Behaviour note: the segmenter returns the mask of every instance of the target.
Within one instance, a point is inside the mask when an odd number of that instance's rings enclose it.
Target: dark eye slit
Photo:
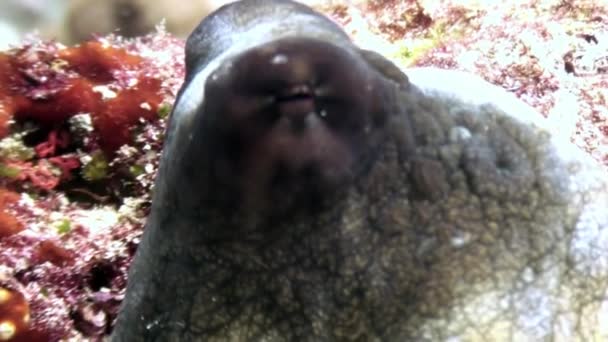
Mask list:
[[[311,90],[307,85],[297,85],[280,92],[277,94],[276,99],[279,102],[290,101],[305,100],[310,99],[314,96]]]
[[[294,101],[301,100],[307,100],[312,98],[312,95],[310,94],[293,94],[295,95],[281,96],[277,97],[277,101],[280,102]]]

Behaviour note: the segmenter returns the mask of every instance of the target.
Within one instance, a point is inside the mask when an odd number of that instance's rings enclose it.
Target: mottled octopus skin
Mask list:
[[[552,135],[535,111],[504,91],[468,74],[432,69],[405,70],[406,78],[396,67],[372,52],[358,50],[338,27],[308,8],[286,1],[250,0],[223,7],[202,22],[187,41],[187,78],[174,108],[156,184],[152,210],[130,274],[125,300],[113,333],[113,341],[599,341],[608,340],[608,174],[600,165],[563,138]],[[257,136],[232,115],[252,102],[225,113],[222,99],[239,99],[230,83],[233,68],[251,61],[246,53],[263,53],[268,46],[279,49],[287,44],[310,46],[312,50],[331,44],[327,54],[338,53],[371,90],[364,109],[339,114],[362,125],[325,122],[304,129],[304,144],[307,134],[319,133],[329,146],[344,146],[344,158],[331,149],[314,154],[303,148],[292,155],[273,154],[274,144],[285,139],[295,146],[288,129],[271,136],[278,124]],[[265,174],[233,169],[236,165],[255,166],[258,159],[272,171],[277,159],[292,165],[276,192],[261,184],[251,196],[249,182],[264,180]],[[299,180],[298,152],[319,163],[313,164],[312,191],[293,190],[291,180]],[[233,155],[222,144],[232,137],[248,142]],[[260,137],[270,136],[269,152],[247,148]],[[236,135],[215,133],[223,119],[235,125]],[[287,57],[313,58],[305,53],[287,47]],[[346,100],[361,89],[345,83]],[[258,99],[248,87],[244,99]],[[205,97],[215,89],[226,96]],[[324,174],[334,166],[345,172]],[[331,83],[347,75],[329,79],[331,89],[340,88]],[[276,72],[287,80],[290,70]],[[218,171],[218,160],[229,161]],[[256,200],[268,201],[258,208]],[[333,69],[338,62],[327,62]]]

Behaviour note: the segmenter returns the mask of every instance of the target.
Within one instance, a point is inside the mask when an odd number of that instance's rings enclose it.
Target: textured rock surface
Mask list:
[[[206,35],[190,37],[187,50],[187,81],[176,103],[155,190],[154,207],[130,275],[127,296],[113,336],[115,341],[158,340],[262,340],[269,341],[318,340],[507,341],[600,341],[608,337],[605,322],[608,317],[608,187],[607,171],[566,141],[552,136],[533,110],[501,90],[470,75],[429,69],[406,70],[411,83],[372,53],[359,51],[334,27],[303,9],[268,1],[250,1],[254,5],[221,14],[201,26]],[[322,151],[309,157],[319,163],[333,157],[351,172],[339,175],[339,185],[326,186],[324,176],[313,177],[314,198],[301,189],[261,187],[253,199],[289,202],[278,215],[271,209],[252,210],[245,184],[265,178],[234,167],[254,165],[266,152],[242,147],[236,155],[226,152],[224,136],[214,134],[225,111],[214,111],[206,92],[214,89],[208,79],[225,79],[247,64],[247,52],[267,53],[267,48],[280,49],[282,44],[269,44],[270,38],[306,37],[323,40],[347,52],[341,61],[364,70],[362,89],[372,88],[368,107],[352,112],[329,111],[327,121],[304,129],[314,136],[321,128],[327,142],[346,145],[348,158]],[[362,126],[345,126],[331,121],[332,113],[347,121],[365,113]],[[259,137],[271,136],[266,132],[244,138],[236,117],[237,137],[255,146]],[[349,100],[359,88],[345,82]],[[280,162],[297,160],[302,147]],[[323,171],[331,164],[318,163],[313,169]],[[243,97],[258,99],[246,89]],[[288,49],[288,59],[299,54]],[[328,62],[333,71],[340,64]],[[363,137],[355,144],[348,138]],[[289,180],[297,170],[284,176]],[[284,130],[278,136],[290,137]]]

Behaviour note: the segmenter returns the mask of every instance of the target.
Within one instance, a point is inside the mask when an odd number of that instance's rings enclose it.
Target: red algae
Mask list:
[[[0,238],[7,237],[17,233],[23,230],[24,226],[14,215],[9,212],[9,206],[17,201],[20,196],[16,193],[0,188]]]
[[[137,70],[141,65],[143,61],[141,57],[128,53],[126,50],[108,45],[98,41],[90,41],[82,44],[82,45],[65,49],[59,52],[57,57],[68,62],[68,68],[73,70],[83,77],[96,84],[110,83],[115,81],[115,73],[121,70]]]
[[[73,264],[75,257],[74,253],[64,248],[59,246],[56,242],[48,240],[38,243],[36,257],[38,263],[47,261],[57,266],[63,266]]]
[[[71,48],[52,42],[32,40],[20,47],[0,54],[0,170],[4,171],[0,179],[0,287],[8,280],[17,287],[28,305],[31,318],[28,327],[9,341],[99,340],[110,332],[124,294],[128,266],[135,252],[150,202],[150,192],[157,166],[168,112],[184,76],[183,55],[184,42],[161,32],[128,41],[116,36],[103,37]],[[85,170],[96,174],[94,179],[87,178]],[[17,147],[17,152],[7,150]]]
[[[50,190],[56,187],[60,181],[60,177],[53,173],[53,171],[49,169],[49,163],[45,160],[41,160],[35,163],[31,162],[0,160],[9,168],[15,171],[16,175],[10,180],[5,180],[5,183],[14,184],[24,184],[24,181],[29,181],[35,188],[43,190]]]
[[[45,126],[55,126],[63,124],[67,119],[79,113],[90,113],[101,148],[110,155],[122,145],[130,142],[132,137],[128,134],[131,126],[139,122],[140,118],[151,120],[158,118],[157,111],[163,99],[161,80],[154,73],[146,72],[151,66],[144,58],[134,55],[122,47],[115,47],[99,41],[92,41],[70,48],[62,48],[56,44],[45,50],[36,45],[31,45],[0,55],[0,105],[0,136],[6,136],[8,130],[7,123],[12,119],[19,121],[31,120]]]
[[[158,118],[158,108],[163,98],[158,92],[161,84],[160,80],[145,78],[137,79],[136,83],[132,88],[121,91],[116,97],[107,101],[101,106],[99,114],[93,117],[93,122],[100,135],[100,143],[106,152],[111,152],[115,151],[124,144],[132,140],[131,135],[131,131],[132,125],[140,119],[153,120]]]
[[[4,211],[0,211],[0,239],[17,233],[23,230],[24,228],[20,221],[12,215]]]
[[[13,74],[11,71],[10,58],[8,55],[0,53],[0,139],[6,136],[9,131],[9,123],[13,116],[16,107],[15,100],[9,93],[9,87]]]

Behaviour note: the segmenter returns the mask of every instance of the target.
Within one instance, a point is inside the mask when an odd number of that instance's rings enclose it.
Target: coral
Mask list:
[[[23,294],[18,291],[9,289],[4,287],[0,287],[0,341],[6,341],[11,340],[26,330],[30,320],[29,306]]]

